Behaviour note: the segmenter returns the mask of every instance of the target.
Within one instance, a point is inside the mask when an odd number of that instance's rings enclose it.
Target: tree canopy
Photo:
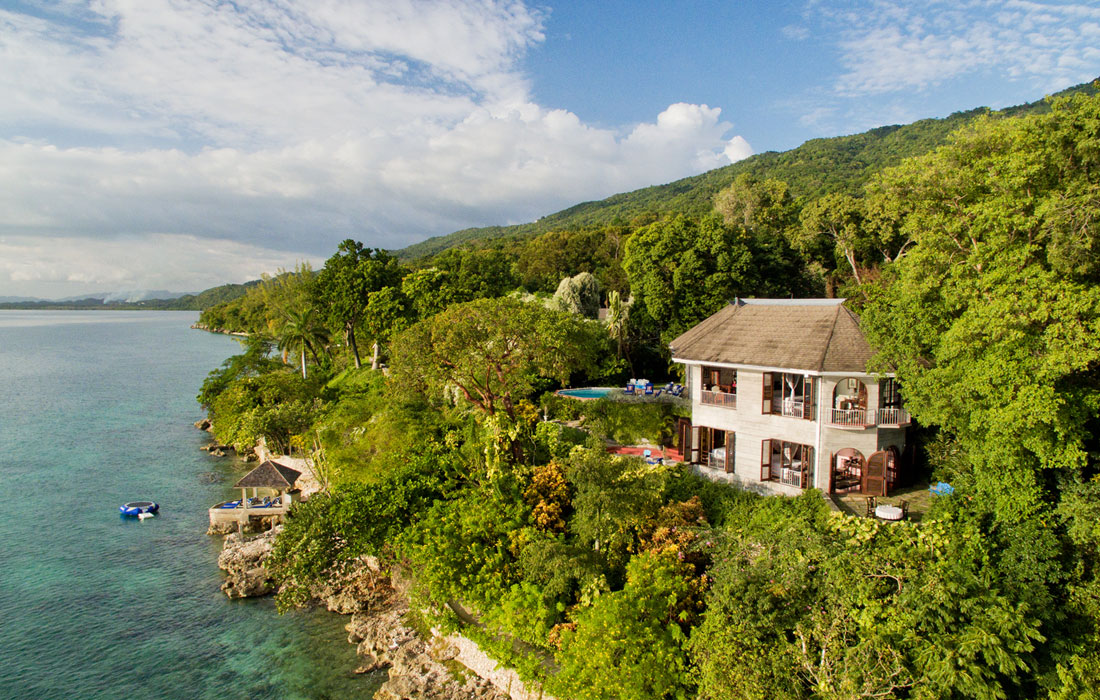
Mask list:
[[[530,394],[538,377],[548,377],[566,384],[571,373],[592,364],[595,359],[595,337],[587,324],[574,316],[510,298],[480,300],[454,305],[432,317],[422,320],[399,335],[394,342],[393,367],[396,378],[405,385],[439,394],[450,385],[457,387],[462,396],[483,413],[493,415],[502,412],[515,420],[518,401]]]
[[[361,243],[348,238],[340,244],[336,253],[326,261],[325,266],[318,275],[315,286],[321,307],[327,311],[331,323],[343,330],[348,345],[353,355],[355,367],[361,367],[355,333],[370,299],[371,293],[400,283],[402,273],[398,261],[381,249],[365,249]]]

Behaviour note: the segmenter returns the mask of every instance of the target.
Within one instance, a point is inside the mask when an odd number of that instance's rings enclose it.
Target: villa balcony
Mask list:
[[[816,420],[815,408],[812,404],[808,404],[800,397],[795,398],[773,398],[770,404],[770,411],[765,409],[765,413],[789,417],[811,420]],[[767,403],[764,407],[767,409]]]
[[[826,422],[830,427],[834,427],[860,430],[874,426],[890,428],[908,426],[911,421],[909,414],[905,409],[895,408],[872,410],[857,408],[847,409],[826,409]]]
[[[826,421],[829,426],[842,428],[859,429],[863,429],[875,425],[875,412],[870,410],[858,408],[850,408],[848,409],[826,409]]]
[[[718,406],[731,409],[736,408],[736,394],[718,391],[701,390],[701,404]]]
[[[879,427],[902,427],[910,425],[911,421],[910,415],[905,409],[897,408],[878,409],[877,423]]]

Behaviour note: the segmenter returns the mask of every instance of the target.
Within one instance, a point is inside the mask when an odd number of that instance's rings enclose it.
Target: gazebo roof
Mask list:
[[[273,461],[267,460],[240,479],[233,488],[261,488],[284,489],[291,488],[301,472]]]

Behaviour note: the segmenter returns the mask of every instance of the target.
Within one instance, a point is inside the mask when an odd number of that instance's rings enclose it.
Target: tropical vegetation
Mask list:
[[[859,174],[842,186],[811,186],[812,178],[743,168],[708,195],[706,211],[645,211],[633,221],[560,228],[505,247],[456,248],[412,265],[347,240],[317,275],[304,268],[262,282],[237,301],[203,312],[204,324],[249,333],[242,352],[211,373],[200,395],[220,439],[242,447],[261,437],[282,448],[309,445],[325,463],[331,487],[291,511],[272,558],[282,607],[307,601],[311,589],[369,553],[413,578],[415,605],[441,630],[462,630],[495,658],[559,698],[1098,698],[1100,667],[1100,234],[1100,96],[1079,94],[1011,114],[966,115],[912,159],[895,158],[886,169],[817,164]],[[879,352],[877,369],[895,371],[921,431],[922,476],[954,485],[918,522],[888,523],[836,514],[816,490],[793,499],[760,497],[699,478],[687,468],[608,453],[607,442],[668,441],[680,407],[673,402],[575,401],[553,393],[565,385],[616,385],[631,377],[675,380],[666,343],[737,296],[818,296],[844,294]],[[373,345],[374,370],[358,359],[358,338]],[[608,311],[592,319],[592,298]]]

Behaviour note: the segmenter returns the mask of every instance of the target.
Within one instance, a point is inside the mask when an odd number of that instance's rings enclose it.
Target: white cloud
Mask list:
[[[837,92],[847,97],[926,89],[957,77],[991,72],[1029,81],[1043,89],[1056,90],[1094,78],[1097,65],[1095,44],[1100,26],[1100,7],[1085,4],[979,0],[960,0],[956,2],[929,2],[922,0],[868,0],[840,11],[821,10],[825,25],[839,32],[840,61],[845,70],[836,82]]]
[[[230,282],[243,282],[280,268],[292,269],[298,261],[308,261],[317,268],[324,260],[302,253],[276,251],[223,239],[205,239],[187,235],[165,234],[150,234],[141,236],[99,240],[77,237],[44,238],[20,236],[0,236],[0,286],[16,285],[27,295],[50,298],[82,293],[165,288],[182,291],[196,291]]]
[[[400,247],[417,239],[475,225],[527,221],[573,203],[692,174],[751,155],[751,148],[711,106],[674,103],[650,122],[618,130],[587,125],[571,112],[537,105],[518,66],[526,51],[543,39],[544,14],[513,0],[241,0],[235,3],[188,2],[184,0],[92,0],[52,6],[39,17],[0,9],[0,235],[26,242],[31,237],[148,240],[149,231],[239,243],[264,260],[289,250],[325,256],[348,235],[377,246]],[[20,281],[13,267],[42,271],[34,257],[41,249],[24,245],[8,249],[7,281]],[[199,268],[200,246],[180,246],[178,256]],[[50,269],[59,270],[80,258],[53,256]],[[109,272],[96,267],[95,281],[108,281]]]

